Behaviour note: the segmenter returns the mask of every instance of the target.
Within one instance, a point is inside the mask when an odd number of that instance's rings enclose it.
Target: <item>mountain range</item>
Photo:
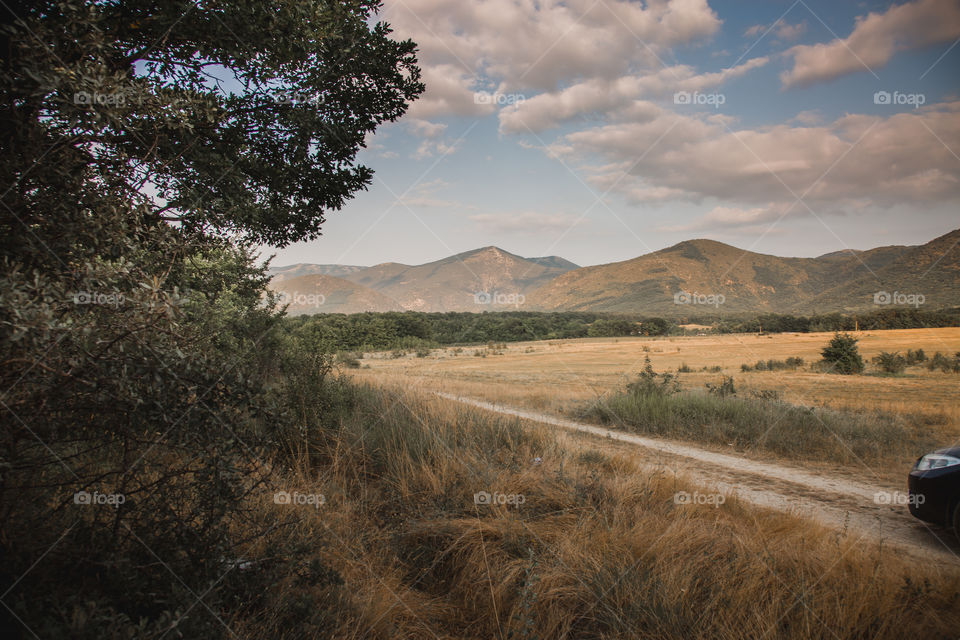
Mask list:
[[[524,310],[630,312],[675,317],[707,313],[752,313],[763,312],[805,314],[875,310],[884,306],[919,306],[933,308],[960,305],[960,228],[920,246],[885,246],[864,251],[844,250],[812,258],[789,258],[756,253],[708,239],[691,240],[625,261],[582,268],[558,256],[526,258],[489,246],[421,265],[408,265],[390,262],[368,267],[322,264],[300,264],[271,268],[271,288],[286,294],[291,304],[288,313],[345,313],[394,310],[455,311]]]

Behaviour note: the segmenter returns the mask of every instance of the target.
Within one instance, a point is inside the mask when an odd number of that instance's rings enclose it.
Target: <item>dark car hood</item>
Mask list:
[[[960,446],[955,446],[953,447],[949,447],[936,450],[934,453],[940,454],[947,455],[960,458]]]

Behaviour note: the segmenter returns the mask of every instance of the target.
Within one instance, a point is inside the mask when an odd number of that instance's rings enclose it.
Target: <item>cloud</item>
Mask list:
[[[441,178],[430,181],[422,182],[410,189],[408,193],[401,197],[400,202],[405,205],[411,207],[415,206],[420,207],[458,209],[476,209],[471,205],[467,205],[455,200],[436,197],[437,192],[449,189],[452,185]]]
[[[666,225],[657,228],[661,231],[676,232],[712,231],[743,229],[753,230],[765,224],[775,222],[791,210],[787,206],[770,204],[769,206],[752,208],[747,209],[738,207],[720,206],[715,207],[703,216],[694,222],[682,225]],[[794,207],[794,211],[800,211],[798,207]]]
[[[473,87],[477,80],[471,73],[465,71],[460,66],[448,64],[422,64],[422,79],[427,89],[424,94],[409,107],[406,117],[421,120],[443,115],[480,116],[492,114],[494,110],[493,105],[477,103]]]
[[[418,137],[430,139],[434,139],[443,135],[447,128],[447,124],[437,123],[433,123],[425,120],[417,119],[406,119],[404,120],[412,134]]]
[[[503,213],[482,213],[469,216],[469,220],[475,223],[484,233],[500,233],[541,234],[545,232],[564,232],[575,226],[585,224],[586,220],[579,215],[567,214],[550,214],[539,212],[505,212]]]
[[[744,37],[753,38],[759,35],[764,35],[771,31],[774,33],[774,38],[779,41],[789,41],[796,40],[805,33],[807,29],[807,24],[805,20],[795,24],[791,24],[782,19],[769,26],[760,24],[751,26],[744,33]]]
[[[427,89],[416,117],[440,113],[443,107],[464,109],[463,99],[470,89],[490,89],[481,85],[492,81],[502,93],[514,93],[525,89],[554,90],[574,78],[597,77],[616,78],[638,64],[647,69],[661,66],[657,53],[706,39],[718,32],[721,22],[706,0],[651,0],[643,4],[626,0],[568,0],[564,2],[535,2],[527,0],[488,0],[481,2],[426,0],[386,0],[382,18],[390,24],[400,38],[412,38],[419,45],[419,57],[424,66]]]
[[[834,40],[828,43],[794,46],[785,53],[793,59],[793,67],[782,74],[781,79],[784,87],[799,87],[830,80],[850,73],[877,69],[887,64],[896,52],[954,40],[960,36],[960,3],[941,0],[918,0],[894,6],[883,13],[873,13],[857,18],[855,27],[847,38]]]
[[[695,92],[718,86],[730,79],[738,77],[767,63],[769,59],[762,57],[752,59],[740,65],[712,73],[697,74],[692,67],[681,65],[665,68],[653,73],[637,76],[625,76],[614,79],[594,78],[573,85],[561,91],[541,94],[501,110],[498,114],[501,132],[512,133],[532,131],[536,132],[555,127],[579,117],[592,115],[599,116],[611,115],[618,119],[640,120],[653,119],[663,111],[647,99],[670,97],[677,91]]]
[[[746,211],[773,203],[790,205],[798,195],[814,209],[840,210],[847,203],[867,200],[880,207],[908,205],[921,210],[928,205],[955,201],[960,195],[960,163],[950,149],[960,149],[960,102],[937,104],[888,116],[847,115],[826,124],[806,126],[786,124],[759,128],[734,130],[728,121],[716,118],[677,114],[664,110],[655,118],[639,122],[613,123],[567,134],[545,150],[573,163],[598,158],[610,168],[592,171],[591,181],[611,185],[627,199],[636,202],[683,200],[698,202],[710,197],[742,207]]]

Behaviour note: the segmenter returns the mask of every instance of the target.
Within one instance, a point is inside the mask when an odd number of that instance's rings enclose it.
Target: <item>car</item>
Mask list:
[[[910,473],[908,478],[909,494],[908,506],[911,514],[921,520],[949,527],[960,537],[960,445],[934,451],[919,458]]]

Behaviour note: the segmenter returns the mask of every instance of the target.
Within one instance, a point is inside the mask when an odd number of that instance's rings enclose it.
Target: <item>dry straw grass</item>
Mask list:
[[[675,371],[685,363],[695,371],[679,376],[684,388],[702,390],[707,382],[717,382],[721,375],[733,375],[741,394],[766,390],[781,392],[784,401],[798,405],[871,412],[890,412],[907,423],[917,442],[932,442],[942,446],[960,441],[960,406],[956,401],[960,380],[957,374],[930,371],[923,367],[910,367],[904,376],[882,377],[871,375],[843,376],[810,371],[810,366],[833,333],[697,336],[665,338],[607,338],[509,344],[502,356],[474,357],[470,347],[457,354],[451,349],[436,350],[430,357],[389,359],[369,355],[362,361],[367,368],[350,372],[352,376],[378,384],[402,384],[406,387],[442,391],[528,409],[577,417],[584,407],[611,398],[639,373],[648,355],[657,371]],[[873,331],[858,334],[860,351],[867,361],[881,352],[923,348],[927,354],[960,352],[960,328]],[[858,462],[847,470],[873,478],[900,479],[915,457],[912,449],[866,469]],[[795,371],[740,371],[740,365],[771,359],[781,360],[800,356],[808,365]],[[817,465],[817,458],[807,455],[802,465]],[[720,372],[701,372],[702,367],[721,367]],[[797,462],[794,457],[786,454],[781,460]]]
[[[357,393],[358,410],[310,436],[309,467],[303,458],[286,476],[285,490],[324,493],[328,502],[319,509],[264,503],[263,521],[280,522],[295,514],[299,519],[247,550],[256,562],[281,554],[298,554],[300,565],[333,569],[343,580],[305,581],[288,574],[266,591],[268,616],[232,620],[242,637],[301,637],[312,630],[325,638],[852,638],[953,637],[960,622],[960,571],[943,567],[915,565],[887,549],[834,533],[790,516],[757,509],[732,499],[720,507],[673,504],[674,492],[697,488],[642,468],[628,455],[601,453],[582,444],[575,447],[546,430],[432,397],[368,387]],[[475,505],[472,494],[482,491],[524,495],[523,505]],[[291,616],[309,616],[309,625],[289,634]]]

